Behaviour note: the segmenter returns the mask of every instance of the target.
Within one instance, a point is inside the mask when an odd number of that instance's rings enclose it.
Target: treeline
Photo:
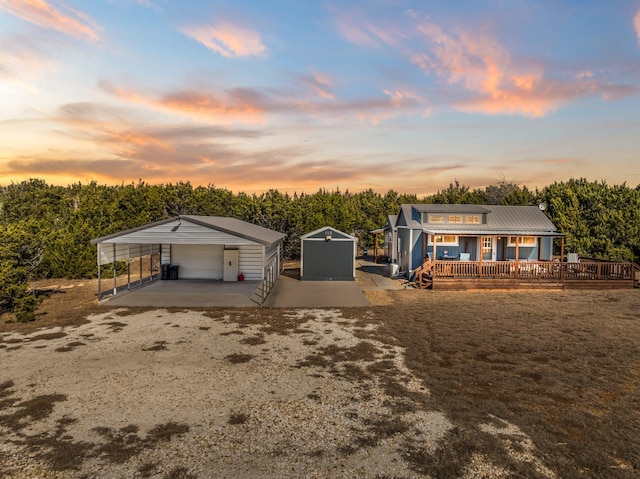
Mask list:
[[[113,186],[101,185],[95,182],[65,186],[48,185],[44,180],[32,180],[0,187],[0,310],[32,309],[31,299],[24,299],[28,281],[48,277],[71,278],[88,278],[96,275],[96,250],[90,240],[104,235],[182,214],[230,216],[282,232],[286,234],[285,255],[290,258],[299,257],[300,235],[328,225],[359,236],[362,245],[371,247],[373,240],[370,231],[383,226],[389,214],[396,214],[402,203],[447,203],[535,205],[545,201],[549,217],[566,236],[567,251],[604,259],[640,261],[640,184],[635,188],[577,179],[553,184],[535,192],[515,183],[503,180],[484,188],[472,189],[456,182],[432,195],[421,198],[392,191],[382,194],[369,190],[357,193],[321,190],[313,194],[284,194],[276,190],[257,195],[237,194],[215,186],[194,187],[188,182],[153,185],[142,182]]]

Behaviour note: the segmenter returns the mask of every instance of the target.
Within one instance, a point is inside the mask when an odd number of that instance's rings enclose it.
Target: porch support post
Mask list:
[[[131,277],[130,272],[130,245],[128,242],[127,247],[127,289],[130,290],[130,281]]]
[[[517,278],[519,275],[519,243],[520,237],[516,236],[515,239],[516,243],[515,244],[515,277]]]
[[[97,257],[98,277],[97,275],[98,283],[98,301],[102,300],[101,299],[101,247],[100,243],[97,243]]]
[[[479,265],[478,276],[482,278],[482,273],[483,265],[482,261],[483,261],[484,238],[484,237],[485,236],[480,236],[479,247],[478,246],[479,254]]]
[[[423,263],[425,262],[427,255],[427,237],[425,232],[423,230],[423,249],[422,247],[423,255]]]
[[[117,292],[117,283],[116,252],[116,243],[113,243],[113,250],[112,248],[113,256],[113,295],[115,296]]]
[[[560,278],[564,283],[564,270],[565,266],[564,259],[565,239],[563,235],[561,238],[561,245],[560,266]]]
[[[434,234],[432,235],[433,239],[433,272],[432,276],[435,277],[437,272],[436,264],[437,258],[437,236],[438,235]]]

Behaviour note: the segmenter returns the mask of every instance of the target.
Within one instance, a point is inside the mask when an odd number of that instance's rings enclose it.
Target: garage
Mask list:
[[[262,303],[281,272],[284,234],[234,218],[209,216],[183,215],[123,231],[92,240],[97,246],[98,268],[98,296],[115,295],[121,291],[139,287],[156,280],[202,280],[235,283],[239,281],[259,282],[259,298]],[[132,281],[127,277],[127,285],[118,285],[115,273],[117,262],[126,262],[127,269],[134,259],[142,265],[143,257],[149,266],[148,276]],[[113,288],[102,289],[103,265],[105,270],[113,272]]]
[[[211,279],[218,280],[223,279],[223,257],[224,245],[192,245],[176,244],[171,246],[171,264],[179,265],[179,277],[183,279]]]
[[[355,281],[356,268],[355,262],[357,249],[357,238],[331,227],[324,227],[302,236],[301,241],[301,279],[315,281]]]

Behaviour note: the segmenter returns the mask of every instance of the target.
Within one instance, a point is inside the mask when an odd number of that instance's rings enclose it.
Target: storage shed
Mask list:
[[[132,258],[147,256],[153,257],[152,262],[159,262],[158,275],[162,274],[162,279],[201,279],[231,281],[237,281],[242,273],[242,279],[259,281],[264,279],[274,282],[281,270],[281,259],[284,234],[230,217],[183,215],[105,236],[90,241],[97,245],[99,281],[101,265],[124,261],[130,262]],[[117,293],[114,276],[113,294]],[[154,270],[152,268],[150,280],[154,280]],[[172,269],[165,268],[170,264]]]
[[[324,227],[302,236],[301,241],[301,280],[331,281],[354,281],[356,268],[355,262],[357,251],[357,238],[348,234],[339,231],[331,227]]]

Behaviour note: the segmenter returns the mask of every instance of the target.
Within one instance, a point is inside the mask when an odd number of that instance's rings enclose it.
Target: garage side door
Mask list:
[[[172,247],[172,257],[171,264],[179,265],[179,278],[184,279],[222,279],[223,275],[223,245],[184,245],[174,244]]]

